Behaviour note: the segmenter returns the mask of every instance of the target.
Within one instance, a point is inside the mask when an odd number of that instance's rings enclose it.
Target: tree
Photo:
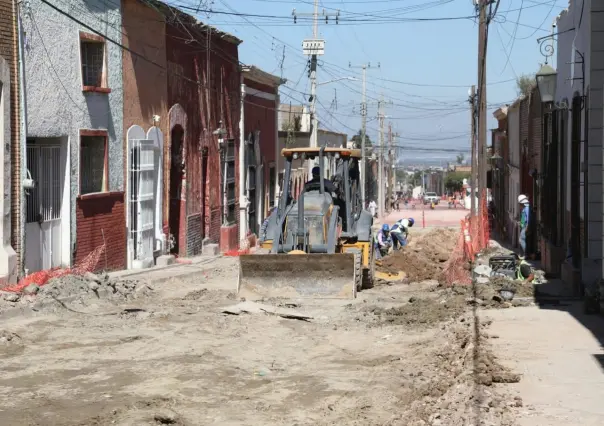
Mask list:
[[[352,136],[351,140],[355,143],[355,147],[360,150],[362,146],[362,130],[359,130],[357,134],[353,136]],[[371,147],[373,146],[372,142],[368,134],[366,134],[365,137],[365,144],[366,148]]]
[[[445,184],[445,188],[449,191],[454,192],[458,192],[462,190],[463,186],[463,179],[469,179],[471,173],[467,172],[450,172],[446,174]]]
[[[301,116],[297,115],[295,115],[292,120],[284,121],[282,124],[282,130],[285,131],[293,131],[297,132],[301,130]]]
[[[456,156],[456,160],[457,164],[462,165],[465,159],[465,155],[462,153],[461,153]]]
[[[516,82],[517,86],[517,92],[519,96],[521,95],[528,96],[532,90],[536,85],[536,79],[535,75],[522,75],[517,78]]]
[[[412,177],[412,182],[414,186],[422,186],[423,172],[421,171],[415,171]]]

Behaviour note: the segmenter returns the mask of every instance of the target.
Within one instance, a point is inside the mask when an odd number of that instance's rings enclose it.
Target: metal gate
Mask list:
[[[26,192],[26,248],[24,257],[26,269],[30,272],[44,270],[60,266],[62,257],[61,248],[61,213],[63,189],[63,171],[61,165],[61,146],[53,144],[38,144],[28,141],[27,146],[27,168],[36,186]]]
[[[154,257],[155,235],[156,194],[158,182],[159,157],[159,150],[154,140],[148,139],[132,139],[129,156],[129,176],[130,234],[129,239],[132,245],[134,259],[143,262],[153,262]]]

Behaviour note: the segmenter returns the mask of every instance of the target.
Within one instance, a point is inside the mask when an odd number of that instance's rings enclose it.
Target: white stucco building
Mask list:
[[[24,52],[27,116],[27,143],[23,150],[28,171],[36,182],[36,188],[27,194],[25,210],[25,269],[30,272],[54,267],[71,265],[104,244],[111,255],[120,258],[118,239],[125,247],[124,176],[123,134],[122,49],[109,39],[120,42],[122,36],[120,2],[108,2],[100,0],[74,0],[68,3],[56,3],[56,9],[38,0],[22,3],[23,28],[26,35]],[[121,267],[119,260],[107,267]]]

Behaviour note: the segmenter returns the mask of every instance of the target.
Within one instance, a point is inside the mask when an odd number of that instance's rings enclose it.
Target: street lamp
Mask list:
[[[219,122],[219,126],[216,130],[212,131],[213,135],[218,136],[218,139],[219,147],[222,148],[224,143],[224,137],[227,133],[226,129],[223,128],[223,124],[221,119]]]
[[[496,168],[498,165],[500,160],[502,160],[502,158],[496,151],[489,159],[490,164]]]
[[[540,69],[536,75],[536,79],[542,102],[547,103],[554,102],[555,98],[557,81],[557,71],[547,64],[542,65]]]

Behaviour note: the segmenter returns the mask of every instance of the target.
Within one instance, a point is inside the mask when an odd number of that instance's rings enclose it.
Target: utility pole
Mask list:
[[[379,212],[378,217],[382,218],[385,213],[384,187],[383,170],[384,144],[384,131],[383,94],[378,104],[379,133],[379,147],[378,154],[379,152],[378,163],[378,204],[379,202],[378,209]]]
[[[391,123],[389,123],[388,128],[388,157],[387,166],[388,168],[387,173],[387,177],[388,189],[386,197],[388,205],[390,205],[392,198],[393,191],[392,184],[392,174],[393,176],[392,168],[393,164],[392,157],[392,142],[393,136]]]
[[[471,201],[471,217],[475,216],[476,212],[476,199],[475,195],[477,170],[476,143],[476,86],[472,84],[470,91],[470,95],[469,99],[471,116],[471,172],[470,179],[471,195],[470,193]]]
[[[317,80],[317,55],[324,55],[325,40],[319,38],[318,27],[319,21],[319,0],[314,0],[314,10],[312,14],[308,13],[298,13],[293,9],[292,14],[294,18],[294,24],[299,16],[312,16],[313,20],[313,38],[303,40],[303,54],[311,56],[309,75],[311,82],[310,110],[312,122],[311,127],[311,134],[310,147],[318,147],[318,117],[316,112]],[[323,9],[322,16],[327,24],[330,16],[334,16],[337,24],[339,17],[339,10],[335,13],[328,13]],[[309,174],[311,173],[313,165],[309,160]]]
[[[366,206],[366,187],[367,183],[366,174],[366,131],[367,113],[366,90],[366,71],[371,68],[371,64],[369,62],[360,66],[353,66],[349,61],[349,68],[362,68],[362,90],[361,113],[362,118],[361,141],[361,152],[362,152],[360,176],[361,183],[361,197],[363,208]],[[379,62],[378,64],[377,69],[381,67]]]
[[[477,161],[478,181],[478,196],[480,201],[485,195],[486,185],[486,142],[487,132],[486,101],[487,97],[486,80],[487,26],[488,28],[487,8],[492,2],[492,0],[477,0],[477,4],[479,15],[478,54],[478,126],[477,130],[478,136]],[[483,202],[480,202],[479,207],[481,215]]]
[[[393,124],[389,123],[388,134],[388,190],[387,201],[390,202],[392,198],[395,193],[396,175],[395,170],[395,157],[394,153],[393,144],[394,137],[398,137],[398,133],[392,133],[392,125]]]

